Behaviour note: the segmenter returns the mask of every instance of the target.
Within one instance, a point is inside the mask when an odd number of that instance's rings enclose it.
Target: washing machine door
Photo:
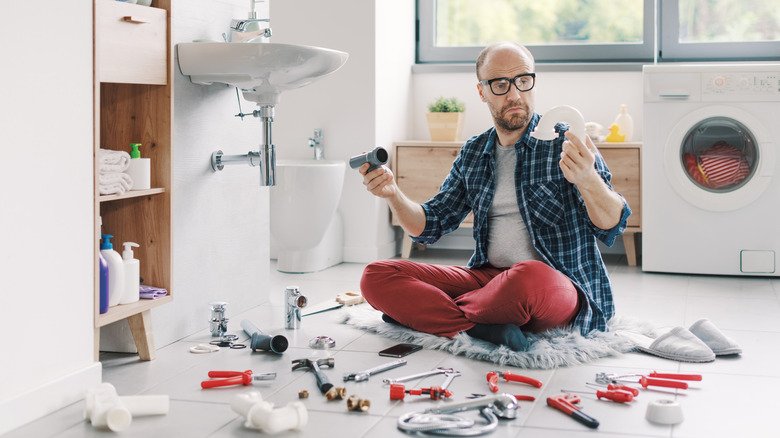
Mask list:
[[[678,195],[691,204],[708,211],[731,211],[739,209],[755,201],[767,188],[774,172],[775,155],[767,136],[767,129],[750,113],[734,106],[708,106],[690,112],[677,123],[670,133],[664,148],[664,167],[669,182]]]

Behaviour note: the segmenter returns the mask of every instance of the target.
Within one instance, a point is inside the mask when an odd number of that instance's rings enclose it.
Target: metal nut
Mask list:
[[[347,410],[354,411],[367,412],[370,407],[370,401],[363,399],[361,399],[354,395],[353,395],[346,399]]]
[[[307,390],[303,390],[299,391],[298,395],[300,399],[304,399],[308,398],[309,394]]]
[[[344,387],[331,387],[326,393],[325,395],[328,401],[330,401],[338,398],[339,399],[344,399],[346,396],[346,388]]]

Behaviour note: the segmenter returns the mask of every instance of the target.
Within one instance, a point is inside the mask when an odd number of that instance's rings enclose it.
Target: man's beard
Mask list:
[[[522,106],[514,105],[508,105],[501,109],[500,114],[493,113],[494,122],[498,128],[507,131],[512,131],[525,129],[531,118],[531,113],[527,109],[525,113],[517,113],[507,116],[504,114],[510,109],[518,107],[525,110]]]

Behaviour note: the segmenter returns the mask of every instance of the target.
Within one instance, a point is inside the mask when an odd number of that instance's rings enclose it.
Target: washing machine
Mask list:
[[[777,255],[780,248],[780,103],[780,64],[672,64],[645,66],[643,70],[644,95],[643,140],[641,159],[642,203],[642,267],[644,271],[745,276],[779,276]]]

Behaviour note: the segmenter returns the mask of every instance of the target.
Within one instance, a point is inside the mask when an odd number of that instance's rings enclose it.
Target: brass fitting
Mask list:
[[[307,390],[303,390],[299,391],[298,395],[300,399],[304,399],[308,398],[309,394]]]
[[[347,409],[350,411],[354,411],[367,412],[370,407],[370,401],[363,399],[359,398],[355,395],[351,395],[346,401]]]
[[[327,391],[325,395],[328,401],[331,401],[338,398],[339,399],[344,399],[346,396],[346,388],[344,387],[332,387]]]

